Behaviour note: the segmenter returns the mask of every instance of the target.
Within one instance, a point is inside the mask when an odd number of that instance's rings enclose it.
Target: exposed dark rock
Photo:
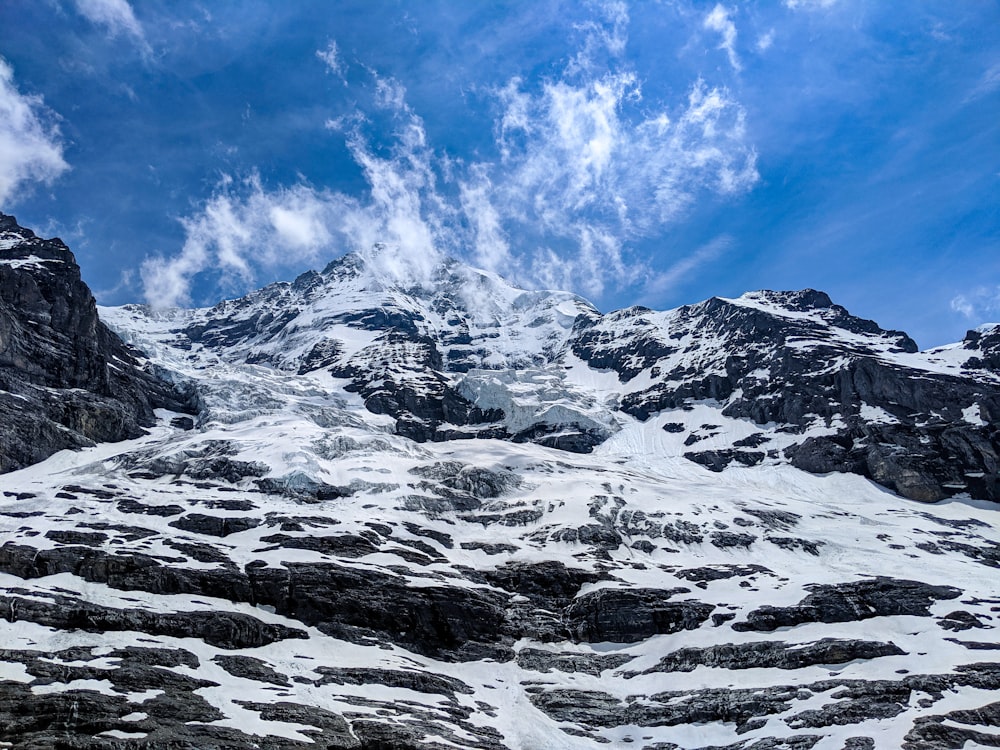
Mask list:
[[[739,644],[722,644],[701,648],[686,648],[675,651],[662,658],[659,663],[641,674],[657,672],[689,672],[700,666],[734,669],[769,668],[796,669],[819,664],[839,664],[858,659],[871,659],[892,655],[906,655],[896,644],[861,640],[825,638],[815,642],[804,644],[792,644],[782,641],[762,641]]]
[[[591,453],[596,446],[604,442],[608,436],[605,432],[586,427],[575,423],[554,425],[544,424],[534,425],[529,429],[520,432],[510,437],[513,442],[532,442],[548,447],[573,453],[586,454]]]
[[[9,595],[0,595],[0,609],[9,623],[23,620],[65,630],[83,630],[89,632],[103,632],[132,630],[157,635],[167,635],[179,637],[191,636],[200,638],[209,644],[228,649],[253,648],[286,638],[306,638],[305,631],[266,623],[241,613],[199,611],[159,613],[136,609],[125,610],[106,607],[63,596],[50,596],[47,601],[15,595],[15,591],[25,594],[30,592],[16,590]]]
[[[261,537],[260,541],[264,543],[292,549],[304,549],[344,558],[352,558],[361,557],[379,551],[379,545],[368,538],[360,535],[344,534],[333,536],[291,536],[284,534],[275,534],[267,537]]]
[[[833,700],[817,709],[809,709],[783,719],[792,729],[815,728],[854,724],[873,719],[892,719],[904,712],[910,700],[911,686],[903,682],[895,683],[883,680],[866,681],[860,680],[849,680],[840,685],[830,684],[837,689],[828,696]],[[809,686],[819,692],[828,685],[819,683]]]
[[[189,513],[170,523],[170,526],[186,531],[214,537],[225,537],[231,534],[237,533],[257,527],[260,523],[260,519],[252,517],[219,517],[196,513]]]
[[[125,468],[137,470],[145,478],[157,478],[165,476],[186,477],[196,480],[211,480],[237,483],[244,479],[264,476],[271,469],[263,463],[233,459],[238,452],[238,447],[230,442],[219,440],[204,441],[198,448],[187,449],[165,456],[143,451],[126,454],[115,459]]]
[[[814,585],[805,587],[812,592],[797,605],[790,607],[764,606],[750,612],[745,622],[734,623],[733,629],[740,631],[772,631],[780,627],[792,626],[808,622],[821,622],[828,623],[857,621],[885,615],[901,615],[930,616],[929,608],[935,601],[954,599],[961,595],[961,590],[950,586],[937,586],[909,580],[876,577],[871,579],[832,585]]]
[[[355,493],[351,488],[331,485],[317,480],[300,473],[295,473],[288,476],[280,477],[269,477],[253,480],[258,490],[266,494],[278,495],[305,502],[315,503],[349,497]]]
[[[524,648],[517,652],[517,662],[520,667],[534,671],[546,673],[556,670],[561,672],[570,673],[580,672],[597,676],[606,670],[615,669],[631,661],[634,657],[627,654],[595,654],[560,652],[555,652],[532,648]]]
[[[316,682],[317,685],[338,684],[365,685],[374,684],[407,689],[422,693],[437,694],[452,698],[457,694],[471,694],[475,691],[458,679],[422,671],[411,671],[370,668],[347,668],[317,667],[315,671],[323,676]]]
[[[517,551],[518,547],[514,545],[503,543],[473,542],[461,542],[461,548],[468,550],[482,550],[488,555],[492,555],[505,554]]]
[[[956,710],[943,715],[918,717],[904,739],[903,750],[959,750],[966,747],[969,742],[986,747],[1000,747],[1000,738],[996,733],[981,731],[983,727],[1000,727],[1000,702],[994,702],[976,709]]]
[[[94,547],[99,546],[108,539],[108,535],[100,532],[88,532],[72,530],[51,530],[46,532],[45,536],[61,544],[72,545],[79,544]]]
[[[184,555],[199,562],[208,563],[219,563],[232,566],[231,562],[227,556],[213,547],[205,544],[200,544],[167,539],[163,543]]]
[[[6,239],[0,253],[0,323],[0,424],[5,425],[0,437],[0,473],[38,462],[59,450],[137,437],[154,422],[153,409],[162,407],[180,411],[195,412],[198,404],[192,392],[177,388],[140,363],[141,354],[130,349],[99,320],[93,295],[80,278],[80,270],[71,251],[58,239],[44,240],[18,225],[14,217],[0,214],[0,232]]]
[[[303,374],[332,365],[339,360],[343,353],[342,343],[334,339],[323,339],[315,344],[309,352],[304,356],[299,365],[298,374]]]
[[[65,547],[38,550],[34,547],[9,542],[0,547],[0,570],[26,580],[62,573],[71,573],[87,581],[106,584],[118,590],[140,590],[155,594],[193,594],[212,597],[230,601],[251,601],[250,579],[231,564],[216,568],[187,568],[164,564],[150,555],[140,553],[112,554],[102,549],[83,547]]]
[[[753,466],[762,462],[766,455],[762,452],[748,451],[729,449],[697,452],[687,452],[683,454],[685,458],[716,472],[720,472],[735,461],[738,464],[745,466]]]
[[[438,586],[409,587],[403,578],[382,573],[329,564],[286,563],[281,569],[252,565],[247,567],[255,603],[272,605],[278,613],[298,620],[336,637],[359,642],[374,638],[401,644],[420,653],[444,659],[466,659],[490,656],[508,659],[514,656],[502,639],[504,597],[485,589]]]
[[[225,717],[195,691],[217,685],[212,682],[190,677],[130,659],[119,669],[89,671],[79,668],[61,668],[70,672],[66,677],[69,682],[75,677],[110,679],[122,694],[111,695],[89,690],[74,690],[36,694],[30,684],[5,681],[0,692],[0,740],[19,748],[38,750],[48,748],[121,750],[135,746],[98,735],[111,730],[146,733],[143,741],[148,747],[165,746],[220,750],[246,746],[255,739],[236,730],[205,725]],[[158,694],[142,703],[141,709],[147,718],[137,721],[124,721],[122,717],[135,713],[136,704],[130,702],[127,693],[148,690],[156,690]],[[29,652],[21,652],[29,672],[35,673],[43,663]],[[48,684],[43,676],[38,684]]]
[[[404,527],[411,534],[432,539],[446,549],[452,549],[455,545],[451,535],[441,531],[420,526],[411,522],[405,522]],[[390,534],[384,534],[385,537]]]
[[[715,298],[677,310],[671,319],[671,341],[664,340],[663,333],[647,316],[648,311],[632,309],[607,315],[581,332],[571,344],[574,353],[593,367],[614,370],[625,383],[646,369],[653,377],[653,385],[622,398],[622,409],[643,421],[662,410],[683,408],[693,401],[711,399],[724,404],[723,414],[761,424],[777,423],[801,432],[816,421],[829,425],[837,416],[847,424],[834,435],[808,438],[786,450],[791,463],[810,472],[857,472],[913,500],[934,501],[963,490],[983,499],[1000,499],[1000,434],[964,420],[962,410],[975,402],[988,423],[1000,413],[1000,392],[984,381],[920,370],[919,375],[883,357],[883,351],[916,352],[916,344],[900,331],[883,331],[874,322],[853,317],[822,293],[806,289],[801,292],[757,292],[756,300],[779,309],[811,313],[793,317],[771,312],[763,307]],[[735,461],[753,465],[763,459],[764,453],[739,450],[763,443],[744,439],[732,448],[685,454],[716,472]],[[717,362],[711,375],[695,364],[666,364],[683,361],[673,340],[689,337],[687,351],[714,350],[721,341],[729,355]],[[989,354],[970,360],[970,365],[990,369],[996,355],[995,334],[969,336],[965,345],[972,351],[981,344]],[[862,405],[877,407],[890,416],[885,421],[861,418]],[[809,347],[788,346],[794,340],[811,342]],[[858,335],[835,338],[834,331]],[[936,421],[924,418],[932,414],[944,416]]]
[[[993,627],[982,622],[982,617],[966,611],[958,610],[950,613],[939,619],[937,624],[944,629],[957,632],[975,628],[980,629]]]
[[[504,470],[499,471],[460,463],[452,460],[413,468],[412,473],[432,481],[449,489],[470,495],[478,500],[492,500],[516,488],[521,484],[521,480],[512,472]]]
[[[794,551],[800,549],[812,555],[819,556],[819,548],[826,543],[820,540],[815,541],[794,537],[788,537],[766,536],[765,540],[782,548],[790,551]]]
[[[798,514],[786,511],[772,509],[752,508],[744,508],[743,512],[756,518],[766,526],[772,529],[787,529],[796,526],[802,518]]]
[[[715,531],[710,534],[710,540],[712,545],[721,549],[737,547],[738,548],[749,548],[758,538],[751,534],[737,532],[719,531]]]
[[[589,545],[601,550],[616,550],[621,546],[623,539],[621,535],[610,522],[586,524],[576,528],[564,528],[557,531],[552,537],[553,541],[559,541],[572,542]],[[540,511],[534,521],[542,517]]]
[[[609,576],[585,570],[569,568],[559,561],[547,561],[539,563],[510,562],[493,570],[483,571],[484,578],[493,585],[511,592],[525,596],[538,605],[552,609],[562,607],[571,602],[583,584],[606,580]]]
[[[233,676],[280,686],[289,686],[288,677],[277,672],[263,661],[254,657],[227,654],[214,656],[213,661],[219,664],[222,668]]]
[[[589,642],[636,642],[657,634],[670,633],[698,628],[708,618],[715,606],[697,601],[670,601],[671,597],[679,593],[686,593],[686,589],[667,590],[603,588],[577,598],[564,612],[564,622],[574,640]]]
[[[164,505],[150,505],[139,502],[131,498],[124,498],[118,502],[117,507],[120,512],[127,513],[143,514],[162,517],[169,517],[182,514],[184,510],[182,506],[172,504]]]
[[[694,582],[705,582],[726,579],[734,577],[747,577],[758,574],[773,575],[772,571],[760,565],[750,564],[752,565],[718,565],[678,570],[673,573],[678,578]]]

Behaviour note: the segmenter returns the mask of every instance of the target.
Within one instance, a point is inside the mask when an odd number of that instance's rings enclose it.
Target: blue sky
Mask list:
[[[72,248],[101,303],[210,304],[381,241],[397,249],[401,273],[416,278],[442,253],[490,268],[525,286],[569,288],[608,310],[633,304],[662,308],[757,289],[820,288],[855,313],[910,332],[924,348],[960,339],[967,328],[1000,317],[1000,3],[975,0],[895,3],[842,0],[706,3],[675,0],[564,2],[355,1],[278,3],[169,0],[5,0],[0,6],[0,209],[44,234],[61,236]]]

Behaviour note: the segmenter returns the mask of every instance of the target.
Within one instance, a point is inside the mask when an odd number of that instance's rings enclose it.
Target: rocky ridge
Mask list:
[[[138,351],[131,350],[99,320],[95,300],[83,280],[72,252],[58,239],[44,240],[17,224],[14,217],[0,214],[0,421],[4,428],[0,437],[0,473],[35,463],[60,450],[137,437],[154,422],[155,408],[194,412],[196,405],[193,392],[186,393],[159,377]]]

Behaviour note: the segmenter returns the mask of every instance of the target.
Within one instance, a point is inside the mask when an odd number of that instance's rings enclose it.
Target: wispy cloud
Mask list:
[[[1000,61],[990,66],[981,76],[966,98],[966,103],[982,98],[1000,90]]]
[[[628,11],[623,2],[594,3],[595,19],[577,27],[582,33],[581,48],[557,74],[538,82],[515,77],[491,91],[495,105],[494,152],[471,160],[453,159],[433,147],[401,81],[372,69],[357,93],[369,106],[326,122],[329,131],[341,135],[368,183],[365,195],[353,197],[304,185],[268,191],[257,179],[225,184],[200,212],[184,221],[188,240],[176,258],[150,258],[142,269],[148,299],[161,306],[187,302],[192,279],[201,272],[218,271],[233,284],[252,282],[256,268],[303,262],[322,253],[331,256],[350,250],[363,253],[384,273],[417,285],[430,280],[435,265],[447,255],[457,256],[524,285],[571,289],[593,296],[630,284],[643,284],[649,275],[647,265],[630,256],[630,244],[680,219],[700,196],[740,194],[757,183],[756,152],[747,139],[744,110],[727,89],[694,80],[680,101],[647,100],[638,73],[615,60],[627,42]],[[710,251],[702,249],[687,263],[681,253],[672,272],[657,281],[659,289],[710,260]],[[339,48],[332,42],[317,54],[334,73],[341,74]],[[369,252],[372,247],[388,245],[393,252]]]
[[[340,54],[338,46],[335,40],[330,40],[325,48],[316,52],[317,57],[324,62],[329,72],[332,73],[342,80],[347,85],[345,74],[346,72],[345,65]]]
[[[835,4],[838,0],[784,0],[785,6],[793,10],[816,10],[828,8]]]
[[[522,91],[516,79],[497,93],[505,109],[498,119],[497,136],[503,158],[500,164],[478,166],[493,179],[492,204],[507,225],[525,227],[551,238],[524,266],[542,283],[557,277],[570,287],[599,295],[607,284],[631,284],[644,270],[622,256],[629,241],[652,233],[679,218],[701,193],[733,194],[748,190],[758,179],[755,150],[746,142],[744,111],[727,90],[696,81],[680,107],[645,102],[634,72],[609,72],[598,78],[549,82],[536,95]]]
[[[742,67],[736,51],[737,30],[735,24],[730,17],[730,11],[720,4],[716,4],[712,11],[705,18],[703,24],[705,28],[719,33],[722,39],[718,48],[726,51],[730,65],[735,71],[740,71]]]
[[[42,97],[20,93],[15,83],[13,68],[0,57],[0,205],[15,200],[19,192],[32,183],[50,184],[69,168],[63,156],[63,143],[54,113],[45,107]]]
[[[342,193],[318,189],[304,183],[276,189],[266,189],[256,174],[239,181],[227,176],[201,210],[181,220],[187,236],[183,248],[175,257],[148,257],[140,269],[146,300],[156,308],[171,307],[191,303],[190,292],[195,277],[206,272],[218,274],[222,288],[240,292],[253,283],[258,272],[292,269],[349,251],[359,251],[382,276],[415,285],[427,284],[445,252],[458,250],[452,235],[455,209],[449,208],[437,193],[432,151],[428,150],[423,123],[405,104],[405,90],[395,81],[382,81],[394,93],[383,98],[383,105],[396,107],[398,135],[386,154],[377,154],[355,122],[348,138],[348,146],[370,185],[367,200],[362,201]],[[388,245],[387,251],[375,250]]]
[[[955,296],[950,303],[951,310],[960,314],[971,321],[981,322],[989,318],[995,318],[1000,319],[1000,286],[993,287],[983,286],[974,289],[966,293]]]
[[[658,299],[669,293],[685,278],[701,267],[716,260],[728,251],[734,244],[733,238],[728,235],[722,235],[713,239],[690,254],[683,257],[674,263],[664,271],[653,275],[649,277],[643,290],[643,297],[650,299]]]
[[[136,17],[131,6],[127,0],[74,0],[78,12],[92,23],[105,28],[111,36],[125,35],[131,38],[145,55],[151,54],[152,51],[146,39],[144,29]]]
[[[316,260],[320,252],[333,244],[326,225],[334,206],[328,196],[305,185],[266,192],[256,174],[238,182],[226,177],[200,213],[182,220],[187,239],[179,254],[171,258],[157,257],[147,258],[140,270],[147,301],[157,307],[170,307],[189,303],[192,278],[210,268],[222,274],[223,286],[239,289],[254,279],[254,268],[272,269],[293,266],[298,262]]]
[[[584,34],[581,47],[568,64],[566,72],[573,74],[592,70],[603,56],[617,57],[622,55],[627,44],[629,19],[628,6],[621,0],[592,0],[588,4],[595,12],[595,18],[575,25],[575,30]]]

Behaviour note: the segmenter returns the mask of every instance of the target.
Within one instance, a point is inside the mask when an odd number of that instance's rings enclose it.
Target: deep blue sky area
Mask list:
[[[636,304],[665,308],[754,289],[821,288],[854,313],[909,332],[923,348],[959,340],[968,328],[1000,318],[1000,3],[985,0],[891,3],[855,0],[707,3],[672,0],[561,2],[358,1],[293,3],[159,0],[7,0],[0,4],[0,209],[44,235],[60,235],[75,252],[88,282],[102,304],[204,305],[319,266],[346,252],[384,242],[397,253],[408,279],[445,254],[501,273],[522,286],[572,289],[606,310]]]

